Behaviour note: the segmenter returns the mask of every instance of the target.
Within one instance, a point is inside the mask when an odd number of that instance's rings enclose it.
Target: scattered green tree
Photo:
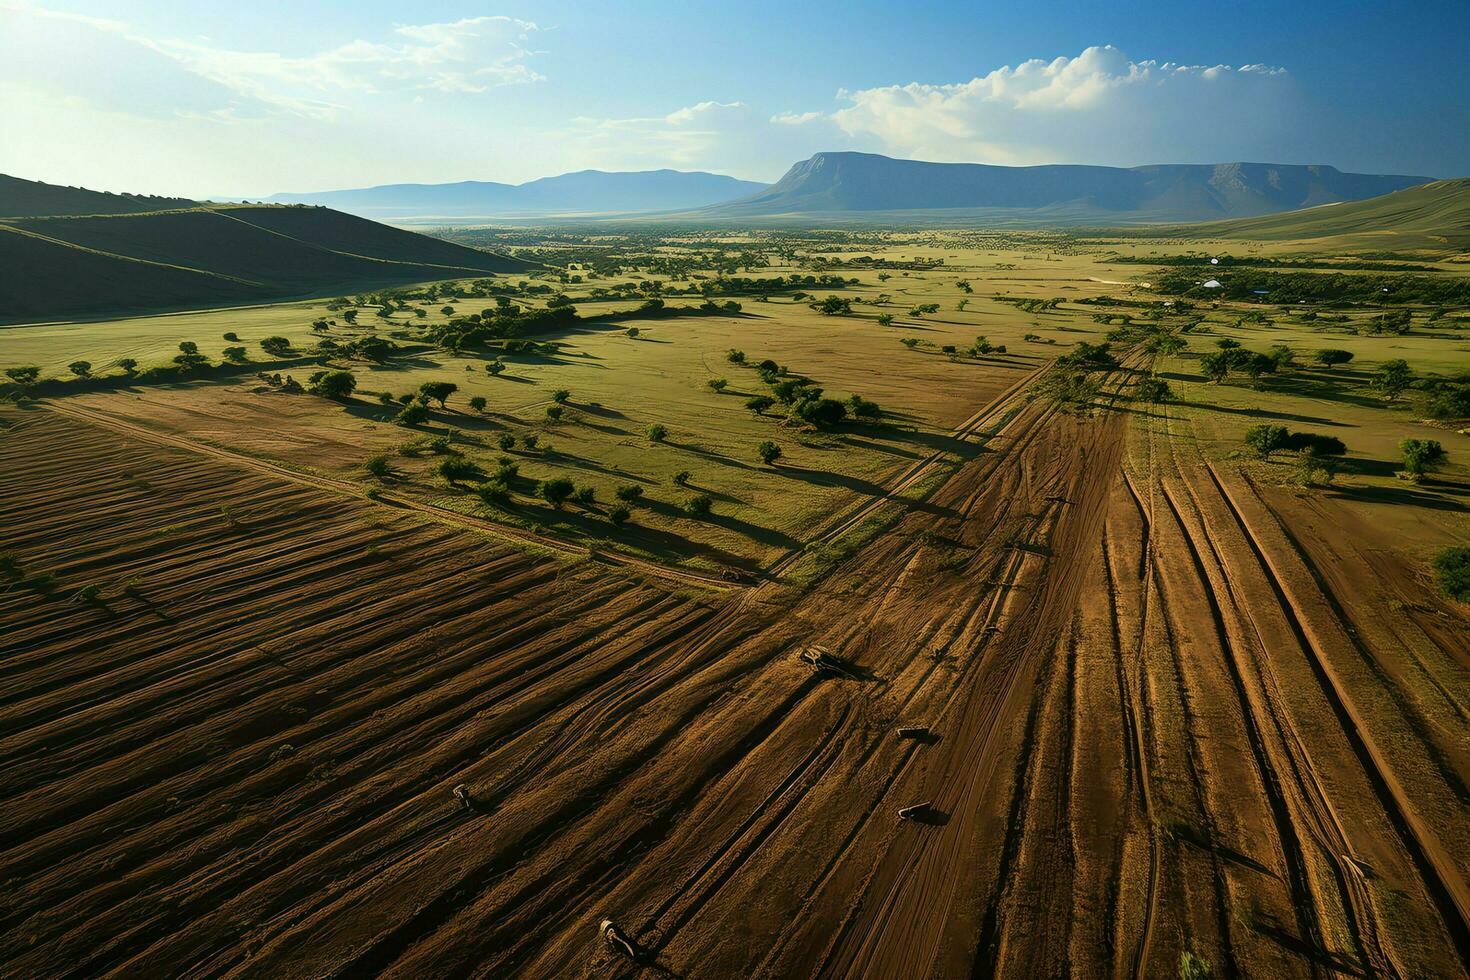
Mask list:
[[[1385,362],[1381,365],[1370,383],[1372,387],[1383,393],[1387,400],[1391,402],[1396,400],[1412,383],[1415,377],[1406,360],[1402,359],[1394,359]]]
[[[70,363],[67,368],[72,374],[79,378],[87,378],[91,376],[92,370],[92,364],[84,360],[79,360]]]
[[[667,427],[660,423],[652,423],[646,430],[649,441],[657,443],[663,442],[666,438],[668,433]]]
[[[1447,455],[1439,441],[1411,438],[1400,441],[1399,447],[1403,460],[1405,473],[1417,480],[1438,466]]]
[[[1349,351],[1338,349],[1324,349],[1317,351],[1315,357],[1316,361],[1330,369],[1353,360],[1354,355]]]
[[[569,499],[575,490],[573,482],[565,478],[554,478],[541,483],[541,493],[543,498],[555,507],[560,508],[565,501]]]
[[[1444,594],[1461,602],[1470,603],[1470,547],[1447,547],[1436,554],[1433,560],[1433,566],[1437,584]]]
[[[308,387],[313,393],[339,400],[350,398],[355,390],[357,381],[352,372],[346,370],[316,371],[309,379]]]
[[[478,413],[483,413],[487,406],[487,401],[485,397],[481,396],[474,396],[469,399],[469,405],[471,409]]]
[[[438,401],[442,409],[447,407],[447,398],[459,389],[456,383],[437,381],[431,381],[420,384],[419,393],[423,398]]]
[[[683,509],[690,515],[696,518],[706,518],[712,511],[712,498],[707,494],[698,494],[689,498],[684,502]]]
[[[767,440],[758,444],[757,449],[757,453],[762,463],[769,465],[773,465],[782,455],[781,447],[772,441]]]
[[[1287,447],[1289,434],[1285,426],[1277,424],[1259,424],[1247,429],[1243,442],[1262,459],[1269,459],[1274,452]]]
[[[290,339],[280,336],[272,336],[264,339],[259,342],[260,347],[268,354],[279,357],[284,356],[291,351],[292,345]]]

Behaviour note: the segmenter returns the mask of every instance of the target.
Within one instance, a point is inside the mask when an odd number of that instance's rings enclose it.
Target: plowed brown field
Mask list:
[[[1470,963],[1469,619],[1337,502],[1259,486],[1118,407],[1077,418],[1009,392],[988,416],[986,449],[819,585],[796,598],[772,583],[689,598],[590,562],[569,565],[496,545],[468,529],[39,408],[10,414],[0,445],[0,530],[24,568],[58,576],[49,596],[22,584],[0,596],[1,973],[12,976],[606,976],[1172,976],[1184,952],[1209,960],[1217,976],[1460,976]],[[613,917],[643,953],[635,967],[597,938],[600,919]],[[851,666],[851,677],[814,674],[795,654],[817,643]],[[929,726],[929,739],[899,739],[901,725]],[[898,809],[923,802],[921,820],[899,820]],[[89,582],[103,585],[100,602],[76,595]]]

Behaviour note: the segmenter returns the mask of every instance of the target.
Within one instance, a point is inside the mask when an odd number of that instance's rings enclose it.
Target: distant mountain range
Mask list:
[[[531,267],[523,261],[395,228],[322,207],[202,205],[183,199],[113,195],[0,176],[0,321],[25,321],[155,310],[237,305],[292,297],[361,291],[385,285],[523,271]],[[152,210],[140,210],[139,203],[152,203]]]
[[[459,222],[506,216],[597,215],[693,209],[754,194],[767,185],[704,172],[665,171],[613,172],[587,170],[534,180],[519,185],[482,181],[435,184],[400,184],[313,193],[281,193],[267,199],[269,203],[299,203],[321,205],[379,220],[422,223],[444,220]]]
[[[1130,168],[1072,165],[1020,167],[922,162],[854,152],[826,152],[796,164],[773,186],[708,173],[665,170],[638,172],[581,171],[515,185],[480,181],[439,184],[402,184],[305,194],[276,194],[268,202],[324,205],[369,218],[403,224],[460,224],[506,218],[591,221],[606,219],[667,220],[713,223],[800,224],[819,218],[839,223],[964,224],[1010,227],[1191,222],[1250,217],[1372,197],[1431,181],[1427,176],[1348,174],[1329,166],[1240,163],[1151,165]]]
[[[964,218],[967,210],[977,220],[1011,219],[1000,223],[1092,224],[1118,222],[1197,221],[1259,215],[1372,197],[1430,181],[1428,177],[1345,173],[1328,166],[1237,163],[1206,165],[1155,165],[1127,168],[1074,165],[1019,167],[921,162],[855,152],[820,153],[793,166],[779,182],[742,199],[701,208],[689,216],[702,219],[733,220],[813,215],[921,212],[932,217]]]

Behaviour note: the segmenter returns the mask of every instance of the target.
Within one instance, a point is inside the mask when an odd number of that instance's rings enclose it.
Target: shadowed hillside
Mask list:
[[[0,318],[20,321],[123,312],[225,305],[383,285],[523,270],[525,262],[393,228],[324,208],[265,206],[196,206],[134,214],[13,218],[0,221],[0,261],[8,273],[0,281]]]
[[[197,202],[182,198],[110,193],[27,180],[0,174],[0,218],[51,215],[84,215],[138,213],[164,209],[196,206]]]

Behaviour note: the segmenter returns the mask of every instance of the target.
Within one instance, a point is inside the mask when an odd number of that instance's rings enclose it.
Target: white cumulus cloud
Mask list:
[[[1033,59],[958,83],[893,85],[838,93],[846,104],[828,117],[848,136],[877,138],[892,154],[938,160],[1017,164],[1079,162],[1130,165],[1149,162],[1214,161],[1277,157],[1303,116],[1291,76],[1283,69],[1260,65],[1206,66],[1132,60],[1114,46],[1090,47],[1074,58]]]

